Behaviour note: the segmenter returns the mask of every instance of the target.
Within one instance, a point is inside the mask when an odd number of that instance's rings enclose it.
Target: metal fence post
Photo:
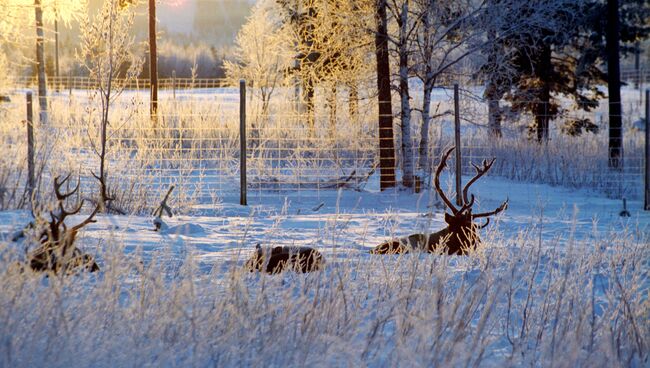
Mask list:
[[[246,82],[242,79],[239,84],[240,94],[240,205],[247,205],[247,195],[246,188],[247,190],[246,173]]]
[[[644,194],[643,209],[650,212],[650,89],[646,89],[645,92],[645,187]]]
[[[454,83],[454,114],[455,136],[455,145],[456,173],[455,172],[456,180],[456,202],[458,205],[462,205],[461,188],[462,183],[461,179],[462,172],[461,168],[462,168],[460,128],[459,98],[459,87],[458,83]]]
[[[26,96],[27,134],[27,149],[28,147],[27,158],[28,171],[27,186],[28,186],[27,191],[31,202],[31,200],[34,188],[34,145],[33,122],[33,99],[32,92],[27,92]]]

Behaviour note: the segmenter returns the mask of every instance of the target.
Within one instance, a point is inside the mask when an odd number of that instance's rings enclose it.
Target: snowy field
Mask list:
[[[390,237],[443,228],[443,210],[431,193],[378,192],[375,176],[363,191],[326,191],[268,198],[244,208],[228,200],[205,216],[182,216],[166,219],[167,229],[154,233],[151,216],[100,216],[97,223],[85,228],[78,245],[96,256],[102,272],[63,278],[6,272],[10,262],[23,256],[22,244],[8,242],[7,237],[30,219],[28,211],[0,212],[0,366],[299,366],[471,366],[642,367],[650,365],[648,350],[650,342],[650,246],[650,213],[642,211],[641,201],[628,202],[631,218],[620,217],[621,203],[595,193],[487,177],[472,186],[481,210],[492,210],[507,197],[511,206],[481,233],[483,244],[476,253],[464,257],[421,254],[394,256],[369,255],[367,250]],[[309,245],[321,250],[327,261],[325,269],[308,275],[289,273],[273,276],[245,272],[242,264],[256,245]],[[451,177],[443,177],[443,183],[451,187]]]
[[[485,112],[468,103],[462,115],[473,122],[463,124],[464,173],[471,173],[469,162],[496,155],[495,169],[471,187],[478,200],[473,211],[491,211],[508,197],[510,207],[481,232],[482,246],[468,257],[425,254],[382,256],[369,254],[368,250],[390,238],[443,229],[444,208],[431,189],[417,195],[393,189],[380,194],[377,174],[370,176],[376,145],[373,111],[364,113],[357,136],[351,136],[344,116],[338,134],[315,142],[305,138],[299,115],[286,116],[279,106],[260,131],[268,150],[249,162],[249,206],[238,206],[238,149],[237,90],[179,93],[173,105],[165,92],[160,118],[169,125],[160,137],[151,133],[147,103],[134,92],[125,93],[128,102],[113,115],[114,126],[121,127],[111,162],[110,184],[133,189],[121,202],[135,216],[99,215],[97,223],[84,227],[75,244],[96,257],[101,272],[63,277],[11,272],[10,265],[24,259],[29,243],[8,240],[32,219],[29,210],[0,210],[0,367],[227,366],[364,366],[473,367],[477,366],[650,367],[650,212],[642,211],[641,163],[642,127],[635,127],[640,109],[634,90],[625,89],[626,171],[614,173],[607,167],[606,134],[570,138],[555,134],[547,148],[529,143],[518,129],[505,129],[503,142],[493,147],[482,132]],[[88,172],[98,164],[89,147],[93,130],[84,90],[71,97],[62,92],[51,99],[51,124],[60,133],[54,137],[47,128],[37,134],[37,167],[42,169],[40,192],[48,199],[52,177],[67,172],[82,176],[84,197],[95,188]],[[324,270],[308,274],[287,273],[272,276],[247,272],[242,266],[257,245],[310,245],[322,252],[327,262]],[[19,199],[25,180],[25,152],[22,102],[16,98],[3,114],[11,124],[0,125],[4,145],[0,161],[0,186]],[[171,183],[177,184],[171,203],[178,215],[166,218],[162,232],[155,232],[150,213]],[[432,157],[451,142],[450,116],[441,119],[432,133]],[[328,180],[348,177],[351,171],[363,179],[351,188],[326,190]],[[445,172],[441,181],[451,197],[454,178]],[[449,104],[448,92],[438,91],[433,102]],[[17,204],[0,196],[0,208],[22,207]],[[631,217],[620,217],[623,196]],[[195,187],[212,195],[206,200],[193,192]],[[341,152],[354,152],[354,161],[341,158]],[[592,118],[603,116],[604,103]],[[152,144],[162,137],[167,140],[161,146]],[[68,218],[73,225],[84,217]]]

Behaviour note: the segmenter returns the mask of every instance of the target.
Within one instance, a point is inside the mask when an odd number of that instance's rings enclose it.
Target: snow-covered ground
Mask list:
[[[51,278],[9,271],[11,263],[25,258],[26,242],[14,243],[8,238],[32,219],[29,211],[0,211],[0,367],[43,366],[201,366],[466,366],[650,367],[650,212],[644,212],[639,196],[628,197],[629,217],[621,217],[622,200],[608,198],[602,192],[526,182],[542,181],[603,189],[605,179],[623,188],[609,197],[641,192],[638,167],[626,150],[630,178],[608,170],[606,158],[572,147],[583,144],[601,147],[595,137],[578,140],[554,139],[545,161],[524,141],[514,148],[504,147],[496,165],[506,163],[499,176],[512,168],[520,182],[488,175],[472,186],[477,199],[475,211],[491,211],[508,197],[510,206],[483,231],[481,248],[469,257],[422,254],[375,256],[367,251],[387,239],[444,228],[443,209],[432,190],[416,194],[395,190],[379,192],[377,175],[356,190],[313,190],[304,185],[297,191],[266,191],[254,183],[249,190],[249,206],[239,206],[234,171],[214,178],[221,192],[205,187],[215,198],[206,202],[172,198],[184,215],[163,218],[167,226],[160,232],[153,231],[152,217],[101,215],[81,232],[76,245],[97,257],[100,273]],[[272,276],[246,272],[242,266],[256,245],[306,245],[319,249],[326,258],[325,270],[306,275],[291,273]],[[177,94],[177,101],[206,105],[203,116],[192,109],[171,111],[169,115],[208,117],[207,125],[226,112],[237,113],[237,90],[208,90]],[[76,124],[84,109],[71,113],[65,92],[52,98],[53,121]],[[23,170],[23,126],[16,127],[15,151],[4,156],[3,171],[15,166],[19,178]],[[81,169],[84,176],[93,165],[83,160],[73,166],[55,154],[66,171]],[[625,124],[629,127],[636,120],[641,104],[627,103]],[[629,130],[625,133],[638,149],[641,132]],[[155,199],[168,185],[144,188]],[[451,194],[454,177],[443,175],[443,184]],[[449,101],[448,91],[438,90],[435,101]],[[450,124],[440,123],[442,135],[450,138]],[[214,161],[233,164],[234,156],[229,154]],[[22,103],[14,102],[17,115],[22,119]],[[469,124],[462,129],[469,132],[483,128]],[[484,157],[471,152],[466,157],[476,161]],[[81,150],[71,150],[70,155],[79,161]],[[179,177],[181,171],[168,170],[165,175]],[[622,93],[630,101],[634,90]],[[140,211],[151,206],[134,203]],[[183,195],[179,184],[173,195]],[[72,224],[84,217],[72,216]],[[160,94],[169,100],[169,90]],[[136,185],[145,179],[135,176]],[[53,169],[50,176],[62,173]]]
[[[0,366],[313,366],[648,366],[650,339],[649,264],[650,212],[644,212],[640,201],[627,202],[631,217],[618,216],[623,204],[592,192],[486,177],[472,187],[478,201],[477,210],[492,210],[508,197],[510,207],[482,233],[483,243],[478,253],[465,257],[416,254],[401,256],[374,256],[367,251],[387,238],[443,228],[443,211],[430,190],[417,195],[398,191],[379,193],[375,176],[363,190],[319,191],[253,198],[246,208],[226,199],[219,206],[200,209],[207,215],[164,218],[167,229],[154,233],[150,216],[98,216],[98,222],[86,227],[78,244],[98,257],[101,273],[54,279],[5,272],[10,262],[22,256],[21,244],[11,243],[6,238],[30,219],[27,212],[9,211],[0,213]],[[320,249],[327,261],[325,270],[311,274],[261,275],[242,271],[243,263],[257,243],[268,245],[308,245]],[[450,187],[452,178],[443,176],[443,183]]]

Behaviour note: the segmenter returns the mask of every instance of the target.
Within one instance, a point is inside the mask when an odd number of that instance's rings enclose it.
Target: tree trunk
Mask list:
[[[431,37],[434,31],[431,22],[431,16],[430,12],[433,11],[433,6],[430,5],[423,15],[422,20],[424,31],[423,37],[425,74],[423,86],[422,122],[421,134],[419,148],[419,166],[421,170],[430,171],[429,156],[429,133],[431,117],[430,115],[431,95],[435,83],[434,80],[433,69],[431,64],[433,48]]]
[[[314,105],[314,98],[315,92],[314,81],[312,77],[308,76],[303,79],[304,86],[303,95],[304,101],[306,105],[307,111],[307,123],[310,136],[315,136],[315,128]]]
[[[348,84],[348,95],[349,115],[350,121],[357,124],[358,116],[358,102],[359,98],[357,86],[353,83]]]
[[[551,48],[549,44],[543,44],[540,59],[536,73],[538,79],[543,83],[538,93],[537,100],[534,110],[536,129],[536,136],[539,143],[546,142],[549,137],[550,103],[550,93],[549,76],[552,71],[551,57],[552,53]]]
[[[428,151],[429,147],[429,134],[431,117],[430,114],[431,96],[433,83],[429,82],[425,84],[423,92],[422,119],[421,135],[419,149],[419,167],[429,173],[430,169]]]
[[[44,47],[43,15],[41,3],[41,0],[35,0],[34,4],[35,12],[36,36],[37,36],[36,43],[36,57],[38,80],[39,110],[39,119],[42,124],[47,124],[48,116],[47,100],[46,77],[45,70]]]
[[[621,84],[620,79],[619,48],[619,15],[618,0],[607,0],[607,24],[606,39],[608,83],[609,107],[609,166],[613,168],[619,168],[621,164],[620,160],[622,155],[622,114],[620,88]]]
[[[333,140],[336,136],[336,125],[337,121],[336,117],[337,113],[337,89],[335,84],[331,88],[327,101],[328,106],[330,114],[329,115],[329,124],[330,136]]]
[[[409,188],[413,187],[413,177],[414,173],[411,128],[411,112],[408,79],[408,51],[409,53],[407,36],[408,24],[408,1],[405,1],[402,6],[399,23],[400,27],[399,56],[399,66],[401,109],[401,129],[402,141],[401,145],[402,151],[402,166],[403,172],[402,183],[405,187]]]
[[[494,70],[488,79],[485,95],[488,101],[488,127],[490,136],[497,138],[502,136],[501,126],[502,118],[500,106],[500,100],[503,94],[501,93],[498,83],[498,75],[494,75],[498,73],[497,60],[497,54],[498,50],[494,44],[497,36],[495,30],[488,30],[488,38],[492,45],[488,57],[488,66]]]
[[[378,111],[380,170],[380,186],[381,190],[396,186],[395,169],[395,154],[393,132],[393,122],[390,81],[390,69],[387,38],[387,27],[386,0],[377,0],[376,7],[376,12],[377,31],[375,35],[377,74],[378,98]]]
[[[488,123],[489,133],[491,137],[500,138],[502,135],[502,131],[501,126],[502,118],[499,97],[494,94],[490,93],[485,93],[488,100]],[[490,90],[491,86],[490,85],[486,91]]]

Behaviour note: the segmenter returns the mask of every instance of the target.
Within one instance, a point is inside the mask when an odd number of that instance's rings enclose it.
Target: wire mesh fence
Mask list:
[[[172,184],[177,188],[174,193],[176,207],[183,211],[237,201],[240,189],[240,92],[221,79],[194,86],[160,91],[156,117],[149,114],[149,94],[144,86],[129,87],[111,103],[108,132],[108,184],[116,198],[116,206],[127,212],[139,212],[153,208]],[[302,101],[299,91],[279,88],[267,102],[258,89],[249,88],[246,113],[247,143],[247,193],[254,201],[270,196],[281,197],[287,194],[313,196],[341,188],[352,190],[377,190],[379,178],[379,141],[376,98],[371,90],[352,101],[346,91],[317,91],[312,109]],[[623,114],[623,164],[617,169],[609,168],[607,104],[605,100],[596,111],[585,112],[569,109],[551,121],[548,141],[541,144],[530,138],[528,130],[532,116],[504,116],[501,138],[491,136],[488,124],[488,103],[481,98],[482,88],[468,87],[461,90],[459,114],[461,118],[462,171],[465,176],[473,173],[472,164],[496,156],[496,162],[489,174],[518,181],[596,190],[615,198],[641,199],[643,193],[644,139],[641,122],[643,108],[635,91],[624,93]],[[82,181],[83,196],[92,197],[97,187],[92,174],[98,171],[101,104],[94,90],[80,85],[49,94],[48,124],[35,123],[37,195],[47,196],[53,176],[71,173]],[[431,188],[431,173],[443,149],[454,143],[454,102],[451,88],[439,88],[434,91],[431,104],[432,120],[426,148],[421,149],[421,100],[417,97],[412,100],[412,141],[395,146],[396,193],[400,191],[401,172],[406,156],[411,155],[420,186]],[[10,95],[11,102],[0,105],[1,124],[0,131],[4,153],[0,163],[0,208],[23,207],[30,201],[26,196],[26,147],[24,90]],[[566,122],[589,118],[599,127],[599,133],[584,132],[579,136],[569,136],[563,129]],[[394,142],[401,142],[398,103],[395,99]]]

